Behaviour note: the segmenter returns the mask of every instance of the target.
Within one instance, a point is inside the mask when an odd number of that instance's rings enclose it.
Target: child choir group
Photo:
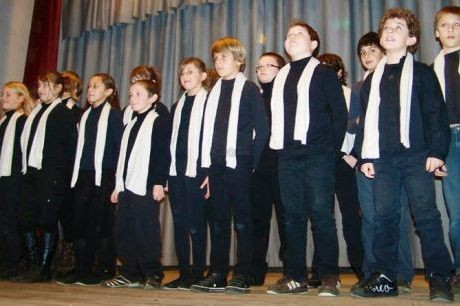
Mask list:
[[[272,207],[275,207],[281,245],[278,258],[283,262],[282,278],[267,288],[268,294],[306,294],[311,287],[318,287],[318,296],[338,296],[340,292],[338,260],[338,243],[334,213],[334,195],[338,199],[349,261],[358,281],[350,290],[351,295],[359,297],[386,297],[410,292],[413,273],[408,236],[409,216],[413,217],[421,241],[430,301],[451,302],[460,292],[460,7],[450,6],[437,11],[434,24],[435,36],[442,48],[431,67],[413,59],[420,40],[419,20],[409,9],[389,9],[381,18],[378,31],[364,34],[358,43],[357,54],[365,71],[364,78],[350,89],[346,83],[346,70],[340,57],[334,54],[319,54],[320,40],[316,31],[304,21],[292,21],[283,42],[290,62],[275,52],[264,53],[259,59],[256,70],[260,88],[244,76],[245,50],[238,38],[226,37],[216,40],[211,48],[217,78],[211,88],[205,63],[197,57],[184,58],[179,67],[179,81],[185,92],[169,111],[160,101],[161,79],[153,66],[138,66],[131,73],[128,106],[121,112],[114,79],[107,73],[94,73],[87,85],[87,108],[83,113],[76,104],[82,89],[81,79],[73,72],[45,72],[38,77],[37,104],[21,82],[8,82],[2,87],[0,130],[0,192],[1,278],[21,282],[39,282],[54,279],[61,284],[100,285],[113,288],[179,289],[203,292],[248,293],[251,286],[261,286],[265,281]],[[168,192],[174,224],[174,239],[179,271],[178,278],[163,285],[159,208]],[[440,215],[435,202],[434,176],[442,176],[444,196],[450,219],[450,245],[455,258],[453,263],[444,241]],[[63,249],[74,253],[71,271],[54,271],[53,259],[58,239],[58,223],[62,227]],[[307,279],[306,258],[307,220],[312,224],[314,251],[311,279]],[[237,240],[235,266],[228,282],[232,220]],[[210,230],[210,267],[206,272],[206,257],[208,225]]]

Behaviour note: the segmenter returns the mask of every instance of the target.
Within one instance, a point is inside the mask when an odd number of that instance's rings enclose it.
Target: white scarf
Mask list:
[[[133,111],[130,105],[127,105],[124,110],[123,115],[123,124],[126,126],[132,119]]]
[[[187,163],[185,175],[191,177],[196,177],[196,165],[199,153],[199,144],[204,105],[206,100],[207,91],[202,87],[195,97],[190,116],[190,119],[188,129],[187,152]],[[185,92],[180,99],[176,107],[173,119],[172,133],[170,147],[171,156],[170,175],[175,176],[177,175],[176,168],[176,148],[179,129],[181,118],[181,113],[185,100]]]
[[[446,99],[445,92],[446,91],[445,86],[446,88],[445,79],[445,73],[444,69],[445,65],[445,55],[444,50],[441,50],[436,57],[434,61],[434,70],[436,74],[440,84],[444,98],[445,99]],[[460,62],[459,60],[458,72],[460,75]]]
[[[154,110],[150,110],[141,125],[137,135],[128,161],[126,178],[123,182],[125,164],[128,142],[131,130],[137,120],[137,117],[130,121],[126,127],[123,134],[118,161],[116,175],[116,190],[120,192],[125,190],[125,188],[140,196],[145,196],[147,191],[146,187],[149,169],[149,165],[151,150],[151,145],[153,126],[154,122],[158,115]]]
[[[347,154],[351,154],[350,153],[353,148],[354,143],[355,139],[355,134],[351,134],[347,132],[346,131],[341,151]],[[346,86],[342,86],[343,91],[347,107],[348,113],[350,109],[350,107],[351,89],[350,88]]]
[[[380,84],[387,60],[386,56],[381,59],[376,68],[372,77],[371,86],[366,114],[364,129],[364,137],[362,149],[362,158],[380,158],[379,141],[379,132],[378,128],[379,120],[380,90]],[[407,52],[402,71],[400,82],[400,141],[406,148],[410,147],[409,133],[410,121],[410,113],[412,92],[413,74],[413,68],[414,60],[411,53]]]
[[[235,81],[231,99],[231,106],[228,124],[226,150],[226,166],[235,169],[236,167],[236,148],[238,123],[239,107],[243,88],[246,81],[246,77],[241,72],[237,74]],[[222,78],[220,78],[214,86],[209,95],[204,117],[202,152],[202,167],[209,168],[211,164],[211,159],[210,155],[212,143],[215,119],[221,90]]]
[[[27,171],[27,166],[31,166],[40,170],[42,167],[43,151],[46,131],[46,127],[48,116],[53,109],[59,104],[61,103],[61,99],[57,97],[47,108],[42,115],[37,126],[31,148],[28,163],[27,160],[27,147],[31,130],[32,123],[35,117],[42,107],[42,104],[38,104],[30,114],[27,119],[21,137],[21,146],[23,161],[23,167],[22,171],[25,175]]]
[[[19,117],[23,115],[23,113],[19,111],[15,111],[11,117],[5,130],[1,149],[0,162],[0,177],[11,176],[12,161],[13,157],[14,146],[16,126],[16,122]],[[0,127],[6,119],[6,115],[4,115],[0,121]]]
[[[297,84],[297,101],[295,121],[294,132],[294,140],[302,141],[300,142],[305,145],[307,141],[307,135],[309,127],[310,117],[309,102],[310,104],[309,90],[312,77],[315,69],[320,63],[316,58],[311,57],[308,63],[304,69]],[[277,150],[283,149],[284,143],[284,86],[291,67],[288,63],[279,71],[275,79],[272,92],[271,104],[272,120],[272,125],[270,143],[270,148]]]
[[[109,114],[111,107],[109,103],[105,102],[98,121],[97,130],[96,141],[94,157],[95,175],[95,186],[101,186],[102,168],[102,164],[104,153],[105,148],[107,131]],[[89,107],[82,116],[80,123],[79,129],[77,146],[76,155],[74,163],[73,171],[71,183],[71,187],[74,188],[78,178],[82,154],[84,146],[85,139],[86,121],[93,107]]]

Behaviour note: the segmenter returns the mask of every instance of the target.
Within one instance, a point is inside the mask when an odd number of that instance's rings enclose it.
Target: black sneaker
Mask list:
[[[429,279],[430,301],[437,302],[445,302],[443,303],[450,302],[448,303],[453,302],[453,295],[451,291],[450,290],[450,286],[448,280],[442,277],[440,274],[436,273],[432,273]]]
[[[452,277],[451,280],[451,291],[454,296],[459,296],[460,298],[460,273],[458,273]]]
[[[69,285],[74,284],[81,278],[81,274],[80,274],[76,272],[73,272],[66,275],[63,275],[56,278],[56,283],[62,285]]]
[[[319,288],[322,284],[321,280],[314,278],[307,280],[308,288]]]
[[[398,296],[398,290],[397,283],[392,281],[387,277],[383,274],[377,274],[374,274],[372,278],[365,282],[363,286],[356,286],[351,290],[350,295],[357,297],[381,297]]]
[[[192,274],[189,278],[178,284],[178,289],[181,290],[191,291],[191,286],[203,280],[204,278],[203,274],[201,273],[197,273],[199,274]]]
[[[96,286],[100,285],[103,280],[104,279],[101,279],[100,275],[96,273],[89,273],[79,278],[75,283],[76,285],[87,286]]]
[[[212,273],[211,275],[195,284],[191,286],[191,290],[195,292],[225,292],[225,289],[227,285],[227,281],[225,277],[223,275],[216,273]]]
[[[307,294],[308,292],[308,285],[306,281],[302,282],[298,282],[289,277],[283,276],[283,278],[277,281],[276,284],[272,285],[268,287],[266,292],[269,294]]]
[[[145,278],[141,284],[142,286],[143,284],[143,289],[148,290],[158,290],[162,288],[161,286],[162,278],[163,277],[159,276],[155,275],[156,276],[145,277]]]
[[[245,275],[239,274],[235,274],[228,284],[225,289],[225,293],[230,294],[240,294],[249,293],[250,291],[249,287],[250,287],[249,279]]]
[[[170,282],[166,283],[163,287],[163,289],[169,290],[172,289],[178,289],[181,284],[186,282],[187,280],[187,278],[184,278],[180,277]]]
[[[409,281],[404,281],[398,280],[397,282],[398,290],[400,294],[408,294],[412,293],[411,284],[411,282]]]

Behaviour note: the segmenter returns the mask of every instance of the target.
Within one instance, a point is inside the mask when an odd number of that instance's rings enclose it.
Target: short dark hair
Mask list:
[[[284,67],[282,66],[286,65],[286,61],[285,61],[284,57],[279,54],[275,52],[264,52],[259,58],[259,59],[263,57],[270,56],[268,57],[273,57],[277,63],[279,67]]]
[[[380,43],[379,35],[375,32],[372,31],[365,34],[359,39],[357,47],[357,54],[359,58],[361,55],[361,49],[366,46],[371,46],[375,45],[377,47],[383,52],[384,52],[384,50]]]

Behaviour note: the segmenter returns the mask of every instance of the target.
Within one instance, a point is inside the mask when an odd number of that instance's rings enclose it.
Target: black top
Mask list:
[[[71,109],[70,109],[74,118],[75,122],[75,124],[78,124],[83,113],[81,108],[76,104],[74,104]],[[62,104],[67,107],[66,105],[68,101],[72,99],[73,98],[69,97],[67,98],[62,100]]]
[[[238,122],[236,148],[237,166],[239,157],[251,161],[253,169],[255,169],[269,134],[269,130],[267,118],[262,98],[256,85],[250,81],[246,81],[243,88],[238,113]],[[211,164],[225,166],[226,164],[226,149],[227,135],[232,95],[235,79],[230,80],[222,80],[221,91],[218,103],[215,120],[211,151]],[[253,137],[255,131],[255,139]]]
[[[449,124],[460,124],[460,76],[458,71],[459,63],[459,55],[460,51],[455,51],[457,52],[452,52],[445,55],[445,87],[446,101],[449,120]]]
[[[77,130],[72,113],[66,106],[59,102],[49,114],[47,119],[44,143],[43,151],[42,168],[44,170],[56,170],[68,176],[72,171],[75,155],[77,139]],[[28,161],[30,158],[30,152],[34,136],[38,127],[38,123],[45,110],[51,105],[49,104],[42,103],[42,108],[37,114],[32,122],[30,135],[28,141],[28,148],[27,146]]]
[[[181,119],[179,125],[176,147],[176,171],[178,175],[184,175],[186,170],[187,165],[188,147],[188,137],[190,118],[195,96],[189,96],[186,94],[184,103],[183,107],[181,111]],[[174,114],[177,106],[177,102],[171,107],[171,112],[169,125],[169,129],[172,134],[172,129]],[[197,144],[198,148],[201,144]],[[198,163],[200,160],[198,158]]]
[[[315,68],[311,81],[309,91],[309,103],[310,120],[306,145],[301,144],[301,142],[293,139],[297,104],[297,85],[304,69],[312,57],[308,57],[300,60],[291,62],[291,68],[287,77],[284,88],[284,149],[279,151],[279,157],[282,159],[294,158],[301,155],[320,154],[335,154],[339,157],[347,125],[347,119],[348,113],[342,88],[335,72],[328,66],[321,64]]]
[[[386,64],[380,85],[380,91],[381,99],[379,107],[379,148],[381,157],[390,157],[404,153],[414,153],[427,151],[429,157],[436,157],[444,161],[448,151],[450,136],[450,131],[448,123],[447,113],[441,90],[436,76],[431,68],[420,62],[414,61],[414,74],[413,79],[409,134],[410,148],[406,149],[400,142],[399,118],[400,110],[399,98],[400,94],[400,80],[405,57],[403,57],[398,64]],[[355,143],[355,150],[360,154],[363,138],[365,117],[373,74],[371,74],[364,82],[361,92],[362,117]],[[360,161],[364,163],[373,161],[369,159]]]
[[[11,169],[11,175],[20,175],[22,168],[22,155],[21,150],[20,139],[26,119],[26,115],[22,115],[16,119],[16,123],[15,132],[15,136],[13,150],[13,155]],[[11,118],[15,111],[16,110],[12,110],[5,113],[6,118],[0,127],[0,153],[2,147],[6,129]]]
[[[123,131],[123,123],[120,111],[113,108],[111,108],[108,118],[106,140],[102,165],[102,169],[116,169],[118,157]],[[87,118],[85,126],[85,138],[80,165],[80,170],[85,170],[94,171],[95,169],[94,159],[98,125],[99,119],[103,108],[106,102],[105,102],[97,107],[93,107]]]
[[[169,145],[167,129],[167,117],[159,117],[154,121],[151,142],[151,147],[148,176],[146,184],[147,192],[151,191],[154,185],[161,185],[165,186],[166,184],[170,162]],[[144,120],[149,112],[152,111],[154,106],[151,109],[141,114],[134,112],[134,115],[137,119],[132,128],[128,140],[126,156],[124,168],[124,180],[126,179],[127,169],[129,158],[140,128]]]
[[[269,139],[268,137],[263,151],[261,155],[259,163],[256,170],[259,172],[268,173],[278,173],[278,160],[277,151],[270,149],[269,144]],[[270,106],[273,85],[274,81],[270,82],[261,84],[262,90],[262,95],[267,116],[269,122],[269,126],[271,126],[271,104]]]

